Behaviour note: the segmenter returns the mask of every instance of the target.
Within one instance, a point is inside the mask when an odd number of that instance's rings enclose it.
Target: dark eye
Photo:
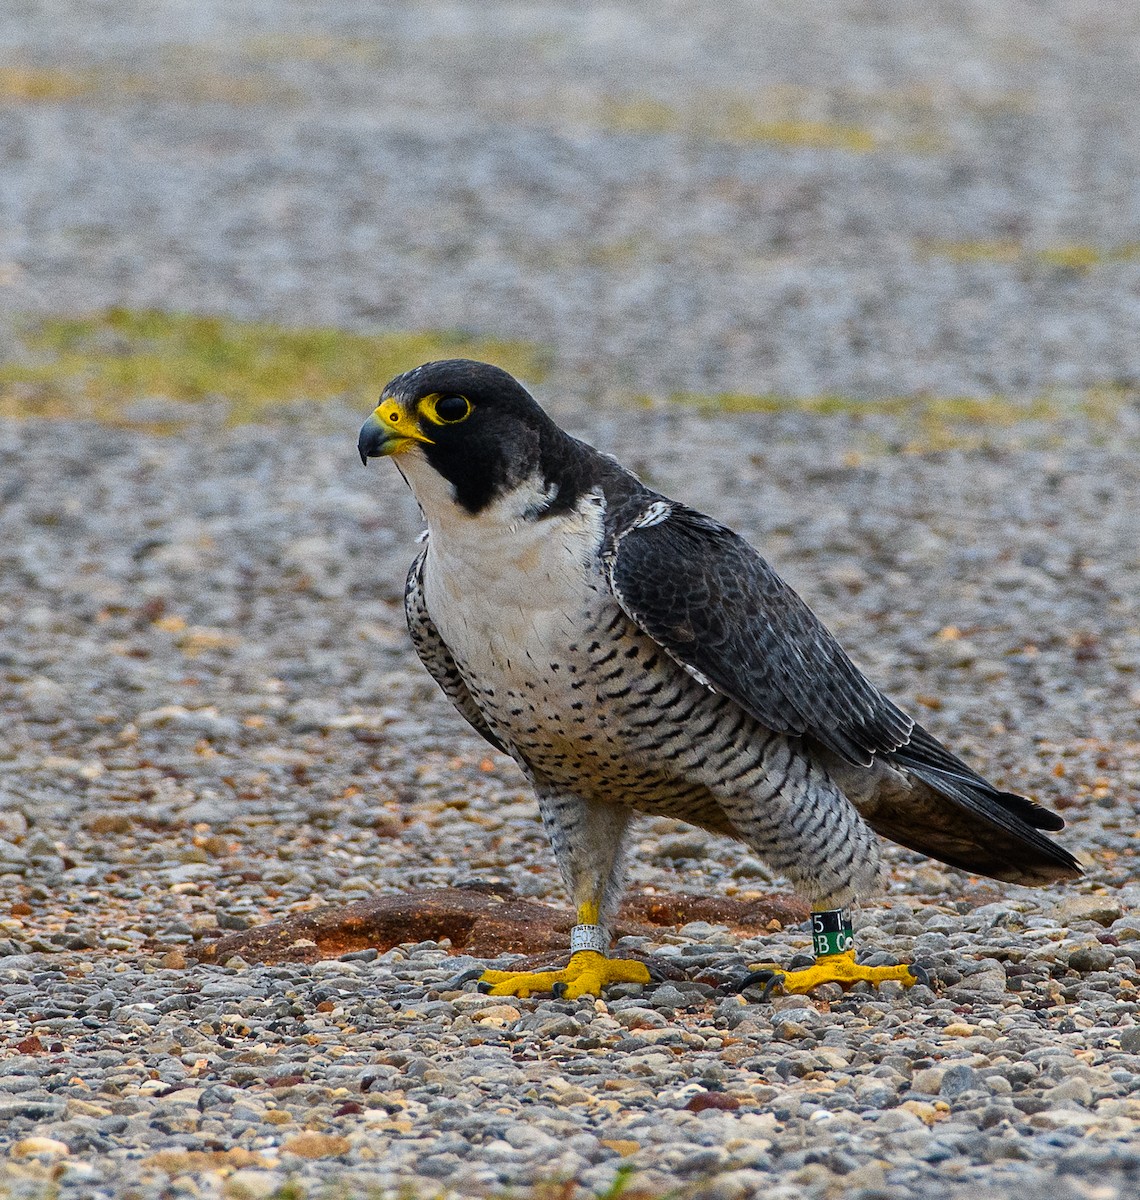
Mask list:
[[[436,401],[434,411],[438,420],[444,423],[456,423],[465,419],[472,410],[472,406],[466,397],[456,395],[442,396]]]

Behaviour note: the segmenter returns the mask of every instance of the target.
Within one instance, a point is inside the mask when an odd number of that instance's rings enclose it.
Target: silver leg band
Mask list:
[[[570,944],[571,954],[580,951],[594,951],[605,955],[608,948],[608,939],[600,926],[593,924],[577,924],[571,928]]]

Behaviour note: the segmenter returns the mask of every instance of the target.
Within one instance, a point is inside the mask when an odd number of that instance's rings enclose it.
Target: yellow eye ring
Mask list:
[[[424,398],[420,404],[420,411],[427,420],[438,426],[458,424],[469,417],[474,408],[467,398],[461,395],[450,394],[446,395],[432,395]]]

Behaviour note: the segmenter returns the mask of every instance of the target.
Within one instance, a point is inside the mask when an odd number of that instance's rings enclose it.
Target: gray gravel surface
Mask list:
[[[874,679],[997,781],[1063,811],[1087,879],[1042,893],[989,884],[892,849],[885,894],[857,915],[861,951],[923,961],[933,986],[775,1000],[714,994],[699,973],[805,951],[800,927],[744,942],[700,923],[631,946],[674,958],[686,977],[663,987],[620,986],[604,1001],[498,1000],[447,986],[472,961],[431,942],[309,966],[196,965],[193,950],[216,935],[324,902],[477,879],[505,880],[516,894],[563,903],[547,844],[521,776],[462,726],[409,651],[398,601],[419,521],[394,472],[355,462],[356,409],[338,406],[269,426],[229,428],[210,410],[174,437],[74,422],[0,424],[0,1191],[27,1197],[228,1196],[483,1193],[568,1178],[599,1194],[631,1167],[633,1187],[703,1196],[1127,1200],[1140,1189],[1140,912],[1134,815],[1140,779],[1140,596],[1137,254],[1136,8],[1129,4],[1016,6],[794,5],[340,5],[325,11],[246,5],[11,5],[0,17],[4,68],[67,70],[73,97],[0,106],[0,319],[126,303],[352,327],[464,327],[550,346],[554,368],[540,395],[561,420],[663,488],[744,531],[816,607]],[[1093,420],[1063,390],[1044,416],[970,428],[932,450],[930,428],[906,413],[703,415],[664,400],[674,390],[985,396],[1107,385],[1123,390]],[[739,895],[780,886],[738,846],[655,819],[636,837],[632,887]],[[725,116],[745,98],[763,133]]]

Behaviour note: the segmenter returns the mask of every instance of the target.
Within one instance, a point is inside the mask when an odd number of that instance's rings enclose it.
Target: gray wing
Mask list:
[[[406,583],[404,599],[406,620],[414,647],[421,661],[460,714],[482,737],[498,750],[509,753],[491,728],[470,693],[460,674],[453,658],[427,611],[424,599],[423,575],[427,549],[426,544],[411,566]]]
[[[882,796],[867,817],[873,827],[903,844],[961,867],[1023,882],[1075,877],[1081,870],[1075,858],[1038,831],[1061,829],[1065,821],[1023,797],[996,789],[893,704],[860,673],[822,623],[746,542],[727,528],[680,505],[666,519],[634,526],[618,536],[608,560],[611,590],[627,615],[679,662],[769,728],[788,735],[808,737],[855,767],[869,767],[876,756],[927,784],[928,819],[915,821],[914,799]]]
[[[632,527],[616,540],[608,559],[610,587],[625,613],[680,663],[775,732],[811,738],[853,765],[869,766],[877,754],[892,752],[907,743],[915,723],[866,679],[807,605],[739,535],[701,514],[677,504],[665,519]]]

